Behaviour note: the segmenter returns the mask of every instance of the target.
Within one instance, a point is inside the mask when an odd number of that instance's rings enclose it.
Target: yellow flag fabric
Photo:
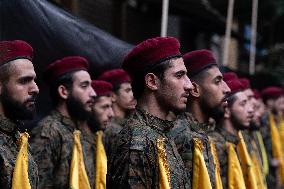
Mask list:
[[[274,118],[272,114],[270,114],[269,117],[270,128],[271,132],[272,146],[272,152],[273,158],[277,159],[279,162],[278,173],[280,180],[281,185],[284,185],[284,159],[281,144],[281,138],[275,122]]]
[[[203,145],[201,140],[197,138],[194,138],[193,140],[194,144],[193,161],[193,168],[192,185],[192,189],[212,189],[212,185],[211,184],[210,179],[206,165],[204,160],[203,153]]]
[[[76,130],[73,132],[74,140],[73,148],[72,157],[70,169],[70,182],[69,180],[70,189],[91,189],[86,171],[84,161],[81,143],[80,140],[80,136],[81,132],[78,130]]]
[[[246,187],[242,171],[241,167],[237,154],[235,150],[235,145],[232,143],[227,142],[228,162],[228,189],[246,189]]]
[[[218,157],[217,152],[215,146],[215,145],[212,141],[210,142],[211,152],[212,154],[215,167],[215,189],[223,189],[223,186],[220,173],[220,166]]]
[[[254,167],[254,171],[256,176],[257,182],[257,188],[260,189],[266,189],[267,187],[265,180],[265,178],[261,168],[261,166],[256,154],[254,153],[250,156],[252,156],[252,160]]]
[[[264,144],[263,138],[260,132],[261,131],[255,131],[256,133],[257,138],[260,148],[262,160],[262,168],[264,176],[267,176],[269,172],[269,166],[268,161],[267,154]]]
[[[247,148],[241,132],[240,130],[238,133],[238,136],[240,141],[237,146],[239,154],[239,157],[242,169],[245,182],[246,186],[247,189],[257,189],[257,181],[256,176],[254,170],[253,164],[250,156],[247,150]]]
[[[164,138],[160,139],[158,139],[157,142],[158,159],[159,169],[159,188],[162,189],[169,189],[171,188],[170,181],[170,171],[169,166],[167,161],[166,152],[164,148]]]
[[[96,169],[95,188],[98,189],[106,189],[106,183],[107,165],[107,158],[106,154],[102,140],[103,132],[101,131],[97,131],[96,134]]]
[[[278,116],[279,120],[278,118],[279,122],[279,130],[281,141],[284,141],[284,122],[283,115],[279,114]],[[284,152],[284,144],[281,145],[282,149],[283,154]]]
[[[29,181],[28,170],[28,137],[29,137],[28,133],[24,132],[26,133],[22,133],[18,141],[19,149],[18,155],[17,156],[15,165],[13,173],[12,184],[12,189],[31,189],[31,186]]]

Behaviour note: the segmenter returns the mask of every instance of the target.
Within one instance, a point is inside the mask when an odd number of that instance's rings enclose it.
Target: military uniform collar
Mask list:
[[[140,108],[136,108],[136,111],[140,114],[141,114],[144,119],[145,120],[147,125],[152,128],[159,131],[164,133],[169,131],[174,126],[173,121],[164,120],[154,116],[144,110]]]
[[[239,139],[237,135],[234,135],[230,133],[223,128],[220,128],[218,126],[216,130],[224,137],[227,142],[230,142],[236,145],[239,143]]]
[[[125,118],[115,117],[113,117],[112,122],[117,123],[115,124],[123,125],[125,121]]]
[[[62,115],[59,111],[55,110],[53,111],[52,111],[51,115],[57,119],[70,130],[74,131],[76,129],[76,125],[74,121],[70,118]]]
[[[183,113],[184,117],[185,115],[186,121],[187,119],[189,123],[194,123],[190,125],[190,126],[193,131],[200,132],[205,132],[209,131],[210,128],[208,127],[210,127],[208,123],[202,123],[198,122],[198,121],[191,113],[187,112]]]
[[[7,133],[11,133],[18,129],[17,125],[9,119],[5,117],[2,115],[0,115],[0,129]]]

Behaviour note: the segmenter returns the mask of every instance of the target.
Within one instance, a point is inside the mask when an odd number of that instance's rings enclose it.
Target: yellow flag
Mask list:
[[[220,167],[219,160],[217,154],[216,147],[215,149],[215,145],[212,141],[210,142],[211,152],[213,157],[215,168],[215,189],[223,189],[223,188],[220,172]]]
[[[81,132],[79,130],[75,130],[73,134],[74,138],[74,142],[73,147],[72,157],[70,169],[70,182],[69,180],[70,189],[91,189],[86,171],[84,161],[81,143],[80,140],[80,136]]]
[[[263,138],[260,132],[261,131],[255,131],[256,133],[257,138],[260,148],[262,160],[262,168],[264,176],[267,176],[269,171],[269,166],[268,162],[267,153],[264,145]]]
[[[274,118],[272,114],[269,115],[269,120],[271,132],[272,148],[272,152],[273,158],[277,159],[279,162],[278,173],[280,180],[281,185],[284,185],[284,159],[281,145],[281,138],[278,130],[276,126],[276,124]]]
[[[232,143],[227,142],[228,162],[228,189],[246,189],[245,183],[242,171],[239,160],[237,154],[235,150],[235,145]]]
[[[28,173],[28,137],[29,137],[28,133],[24,132],[26,133],[22,133],[19,139],[19,151],[17,156],[13,174],[12,183],[12,189],[31,189]]]
[[[279,118],[279,132],[281,140],[282,141],[284,141],[284,122],[283,115],[279,114],[278,116]],[[282,152],[284,152],[284,144],[280,146],[282,147]]]
[[[256,176],[257,182],[257,188],[261,189],[265,189],[267,188],[264,175],[261,168],[260,163],[258,159],[256,154],[254,152],[252,155],[252,160],[254,167],[254,171]]]
[[[250,156],[247,150],[247,148],[241,132],[240,130],[238,133],[238,134],[240,142],[239,142],[237,146],[239,154],[239,158],[240,160],[244,178],[245,180],[246,188],[251,189],[257,189],[257,183],[256,176],[254,170],[253,164]]]
[[[159,169],[159,188],[162,189],[169,189],[171,188],[170,181],[170,171],[169,166],[167,161],[166,152],[164,148],[164,140],[166,139],[162,138],[164,139],[158,139],[157,142],[158,159]]]
[[[195,189],[212,189],[212,188],[209,175],[208,172],[204,159],[203,154],[203,145],[201,140],[197,138],[194,138],[193,140],[194,144],[193,161],[193,169],[192,184],[192,188]]]
[[[107,165],[107,158],[105,150],[102,142],[102,138],[103,132],[101,131],[97,131],[96,134],[96,170],[95,187],[97,189],[106,189],[106,183]]]

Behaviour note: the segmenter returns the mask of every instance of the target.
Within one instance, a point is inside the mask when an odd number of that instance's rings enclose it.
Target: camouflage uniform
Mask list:
[[[74,136],[73,138],[73,133],[76,128],[76,124],[69,118],[62,116],[59,112],[54,111],[42,120],[36,128],[32,131],[31,140],[32,151],[39,168],[40,189],[65,189],[69,188],[69,183],[70,165],[72,156],[73,144]],[[95,135],[92,133],[87,133],[81,130],[81,141],[87,175],[88,175],[91,186],[95,185],[94,184],[95,166]]]
[[[227,146],[226,142],[229,142],[235,144],[236,146],[239,142],[238,136],[231,134],[224,129],[217,126],[215,130],[208,133],[209,136],[212,141],[214,142],[216,149],[220,165],[220,172],[222,180],[223,188],[228,188],[227,182],[228,172],[228,159]]]
[[[266,179],[267,179],[267,182],[268,188],[272,188],[276,186],[278,182],[277,181],[277,168],[272,166],[271,163],[272,158],[273,160],[272,151],[272,147],[271,132],[269,122],[268,114],[267,114],[263,117],[262,122],[262,126],[260,129],[260,131],[263,137],[263,140],[267,154],[267,156],[269,163],[269,172]]]
[[[1,168],[0,175],[0,188],[3,189],[8,189],[12,188],[12,176],[14,169],[15,164],[17,155],[18,155],[18,150],[17,141],[20,136],[20,132],[16,129],[18,129],[17,125],[9,120],[1,116],[0,119],[0,170]],[[32,189],[37,189],[39,184],[38,177],[38,169],[36,164],[32,156],[31,155],[30,150],[28,150],[28,172],[30,184]]]
[[[137,109],[131,117],[127,120],[118,136],[118,140],[116,148],[113,152],[109,162],[108,163],[107,188],[136,188],[159,189],[159,173],[157,148],[156,143],[158,139],[165,138],[165,143],[164,148],[165,148],[167,160],[170,171],[170,183],[172,189],[178,189],[189,188],[188,176],[184,169],[185,169],[184,165],[173,141],[170,140],[168,131],[173,127],[173,122],[162,120],[153,116],[141,109]]]
[[[186,112],[178,117],[175,122],[175,126],[170,132],[177,146],[178,151],[184,163],[190,178],[192,178],[193,159],[193,153],[194,149],[193,138],[199,138],[203,143],[204,148],[203,149],[203,155],[205,162],[209,175],[212,186],[212,188],[215,188],[215,167],[210,145],[208,135],[207,137],[207,132],[211,127],[207,124],[202,124],[197,121],[191,114]]]
[[[109,125],[108,124],[104,132],[104,142],[105,150],[108,158],[109,156],[110,158],[110,153],[112,149],[113,149],[115,144],[116,144],[117,138],[118,133],[122,130],[123,127],[122,126],[125,121],[126,120],[121,118],[115,117],[114,117]]]

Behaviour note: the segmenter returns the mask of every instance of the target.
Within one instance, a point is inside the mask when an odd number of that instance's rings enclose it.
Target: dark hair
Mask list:
[[[213,65],[210,65],[198,73],[190,77],[189,77],[191,81],[192,81],[198,84],[199,85],[201,85],[204,81],[204,80],[208,75],[208,70],[212,68],[213,67],[217,67],[217,65],[215,64],[211,64]]]
[[[6,63],[6,64],[0,66],[0,81],[4,84],[8,83],[9,79],[12,66],[10,63]]]
[[[53,106],[57,106],[61,97],[59,96],[58,91],[58,87],[61,85],[65,86],[67,90],[71,90],[73,85],[73,77],[75,70],[74,72],[70,72],[63,75],[58,78],[54,81],[50,87],[50,94]]]
[[[232,94],[227,96],[226,98],[228,105],[228,107],[232,107],[232,106],[237,99],[236,94],[238,93],[234,93]]]
[[[140,72],[135,74],[135,77],[131,78],[132,80],[132,89],[134,97],[134,98],[139,99],[143,93],[144,92],[145,84],[145,79],[144,81],[145,76],[149,73],[152,73],[156,75],[159,79],[163,80],[164,78],[164,73],[170,66],[173,60],[179,59],[177,58],[171,58],[173,59],[166,60],[160,63],[152,68],[147,70],[143,70]]]

